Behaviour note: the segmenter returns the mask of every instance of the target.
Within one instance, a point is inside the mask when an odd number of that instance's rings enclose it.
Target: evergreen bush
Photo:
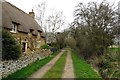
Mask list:
[[[54,53],[54,52],[58,51],[58,48],[54,47],[52,47],[51,46],[50,51]]]
[[[15,60],[19,58],[21,54],[21,48],[19,44],[17,42],[9,32],[5,30],[2,30],[2,60]]]

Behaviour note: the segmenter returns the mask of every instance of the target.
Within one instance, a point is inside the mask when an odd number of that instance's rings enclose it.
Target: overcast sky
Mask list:
[[[87,3],[92,0],[5,0],[11,3],[27,13],[28,13],[33,9],[35,9],[35,5],[37,5],[42,2],[46,2],[47,7],[46,8],[46,16],[49,14],[51,9],[56,9],[58,11],[63,11],[63,13],[66,18],[66,22],[68,23],[72,22],[74,18],[73,15],[74,7],[80,2]],[[115,2],[115,5],[117,5],[119,0],[107,0],[107,2],[111,3]],[[93,0],[91,1],[100,2],[104,0],[102,0]]]
[[[66,17],[66,21],[68,22],[72,22],[73,20],[73,14],[74,8],[79,2],[88,3],[90,1],[92,0],[90,0],[6,0],[9,2],[13,4],[27,13],[31,11],[31,9],[34,9],[36,7],[34,6],[42,2],[46,2],[47,5],[46,14],[49,14],[50,10],[54,8],[55,9],[58,11],[63,11],[64,16]],[[111,3],[114,2],[116,3],[116,6],[119,0],[106,0]],[[96,1],[94,2],[98,1],[100,2],[103,0],[93,0],[91,1]]]

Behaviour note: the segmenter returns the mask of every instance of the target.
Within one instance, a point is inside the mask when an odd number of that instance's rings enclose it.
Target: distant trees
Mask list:
[[[58,32],[56,35],[56,43],[58,48],[61,48],[66,47],[66,43],[67,45],[66,41],[65,41],[68,35],[68,32],[66,31],[62,32]]]

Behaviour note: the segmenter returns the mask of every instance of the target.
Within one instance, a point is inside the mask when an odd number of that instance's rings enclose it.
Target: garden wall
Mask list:
[[[40,60],[50,55],[51,54],[50,50],[42,50],[41,52],[39,51],[35,51],[30,54],[26,55],[24,54],[17,60],[2,61],[0,61],[0,74],[2,74],[2,77],[6,77],[12,73],[16,72],[16,71],[21,69],[34,62],[39,59]]]

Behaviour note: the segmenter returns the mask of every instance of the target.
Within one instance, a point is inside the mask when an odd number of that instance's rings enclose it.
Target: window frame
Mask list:
[[[12,30],[9,32],[16,33],[17,33],[18,28],[18,24],[13,22],[12,23]]]

